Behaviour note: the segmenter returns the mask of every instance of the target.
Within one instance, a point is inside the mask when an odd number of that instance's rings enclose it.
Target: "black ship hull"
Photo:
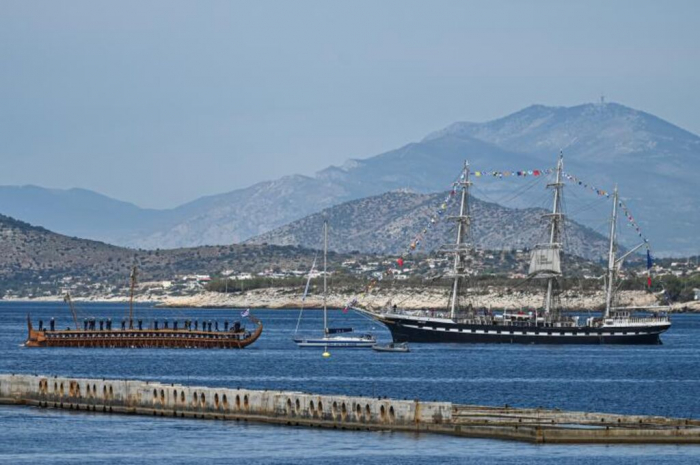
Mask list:
[[[395,342],[430,343],[484,343],[586,345],[613,344],[661,344],[660,334],[667,330],[670,324],[661,324],[650,326],[605,327],[560,327],[463,324],[441,321],[439,322],[382,318],[378,319],[387,326]]]

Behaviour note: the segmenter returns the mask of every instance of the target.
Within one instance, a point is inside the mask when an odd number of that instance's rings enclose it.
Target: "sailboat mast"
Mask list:
[[[561,201],[563,185],[562,179],[563,167],[563,155],[561,152],[559,158],[557,165],[556,172],[556,182],[547,186],[554,189],[554,196],[550,227],[550,238],[549,245],[553,247],[560,247],[561,225],[562,216],[561,211]],[[545,317],[549,316],[553,307],[553,287],[556,277],[552,276],[547,279],[547,292],[545,302]]]
[[[324,251],[323,258],[324,262],[323,273],[323,307],[324,311],[323,315],[324,319],[324,334],[328,334],[327,313],[327,259],[328,237],[328,223],[327,219],[324,219]]]
[[[136,266],[134,266],[131,273],[130,278],[130,291],[129,314],[129,329],[133,329],[133,302],[136,282],[137,276],[138,271]]]
[[[608,264],[608,273],[606,285],[606,299],[605,318],[609,318],[612,308],[614,279],[615,277],[615,272],[616,252],[615,247],[616,231],[617,217],[618,195],[618,189],[616,184],[613,194],[613,204],[611,221],[610,238]]]
[[[458,293],[460,278],[464,271],[464,258],[465,253],[464,244],[464,238],[468,235],[470,224],[470,217],[468,214],[469,188],[471,184],[469,180],[470,169],[468,161],[465,161],[463,171],[460,177],[459,185],[461,186],[461,193],[460,210],[459,215],[453,218],[457,223],[457,233],[454,263],[454,280],[450,308],[450,317],[454,319],[457,309]]]

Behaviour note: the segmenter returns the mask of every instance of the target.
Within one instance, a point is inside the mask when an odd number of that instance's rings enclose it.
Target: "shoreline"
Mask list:
[[[138,295],[134,297],[134,303],[151,304],[158,308],[204,308],[299,309],[302,305],[306,309],[312,310],[324,308],[322,296],[310,294],[303,302],[298,289],[294,288],[262,288],[249,291],[245,293],[227,294],[205,291],[186,296]],[[358,299],[358,306],[370,309],[380,309],[395,304],[401,308],[412,310],[445,307],[448,297],[445,289],[429,288],[406,288],[396,291],[378,290],[369,295],[361,296],[347,289],[329,293],[327,301],[329,308],[345,308],[354,297]],[[542,294],[523,291],[491,290],[484,293],[472,295],[462,301],[477,307],[490,308],[498,310],[527,310],[541,307],[543,299]],[[561,296],[562,309],[567,312],[598,311],[602,309],[604,298],[603,291],[565,291]],[[657,304],[654,296],[643,291],[621,291],[619,295],[619,306],[648,306]],[[91,296],[73,296],[74,303],[129,303],[128,296],[116,296],[95,295]],[[700,313],[700,301],[671,304],[669,311],[676,313]],[[63,303],[62,296],[43,296],[34,298],[4,298],[0,300],[4,302],[40,302]]]

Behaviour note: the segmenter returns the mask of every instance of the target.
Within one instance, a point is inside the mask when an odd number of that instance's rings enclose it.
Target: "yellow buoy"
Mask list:
[[[325,351],[322,355],[325,359],[326,358],[330,357],[331,354],[329,352]]]

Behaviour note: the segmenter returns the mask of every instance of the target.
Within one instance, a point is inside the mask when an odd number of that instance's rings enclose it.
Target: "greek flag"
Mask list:
[[[241,316],[245,318],[246,317],[248,317],[250,313],[250,309],[246,309],[245,311],[241,312]]]

